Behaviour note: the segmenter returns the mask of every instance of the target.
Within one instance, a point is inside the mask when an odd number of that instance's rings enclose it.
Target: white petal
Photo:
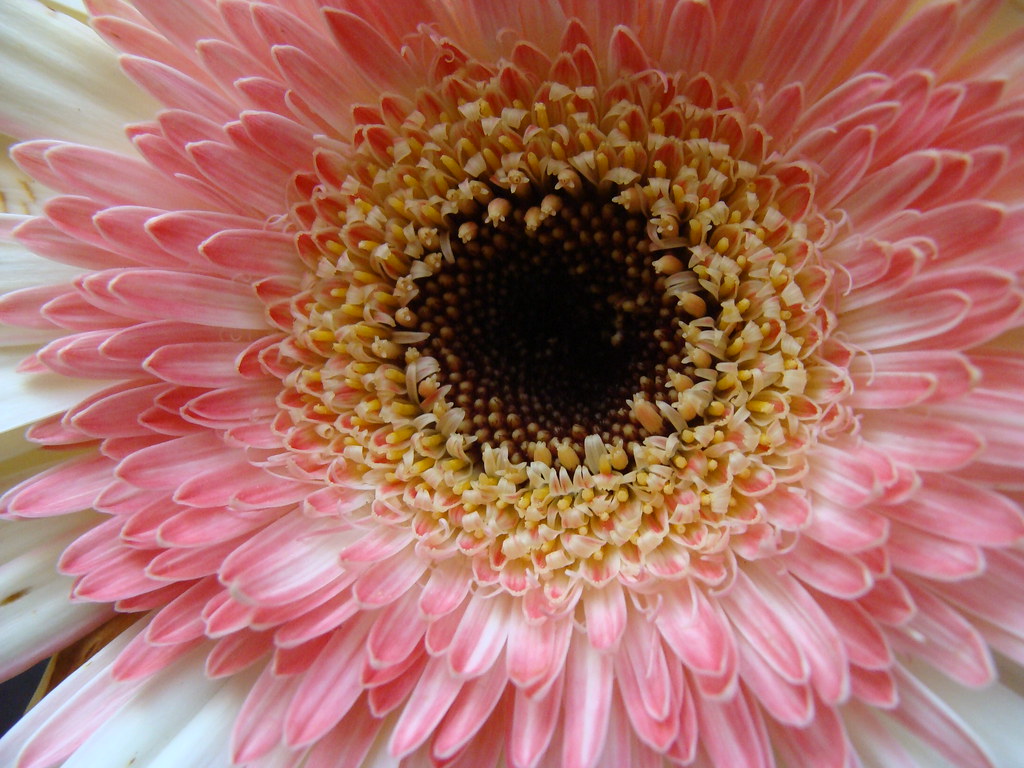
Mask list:
[[[37,445],[28,441],[24,437],[24,429],[18,428],[0,433],[0,488],[6,489],[18,481],[28,476],[28,469],[47,465],[55,458],[52,454],[48,455]],[[0,539],[0,553],[4,544]]]
[[[109,607],[101,604],[69,603],[72,579],[57,573],[56,562],[64,547],[95,522],[96,514],[84,513],[51,520],[3,521],[0,525],[0,680],[12,676],[69,644],[97,626],[111,614]]]
[[[83,380],[64,377],[53,374],[37,374],[27,375],[16,372],[15,367],[26,357],[36,350],[32,347],[9,347],[0,349],[0,433],[26,426],[67,409],[92,394],[109,385],[108,381]]]
[[[77,722],[103,717],[106,713],[115,711],[140,685],[138,681],[116,684],[110,679],[110,668],[119,653],[144,627],[144,622],[139,622],[122,633],[88,660],[34,707],[0,739],[0,765],[12,766],[17,764],[17,757],[32,740],[39,730],[50,724]],[[65,734],[68,739],[75,740],[77,732]]]
[[[87,26],[69,16],[52,11],[34,0],[4,0],[0,5],[0,100],[0,131],[20,139],[49,138],[89,143],[116,149],[130,147],[123,130],[124,124],[152,116],[158,109],[156,103],[122,74],[118,67],[116,54]]]
[[[85,270],[54,262],[32,253],[16,242],[11,242],[0,239],[0,295],[19,289],[70,281]]]
[[[106,720],[64,764],[62,768],[106,768],[124,765],[149,766],[151,760],[159,755],[206,705],[226,685],[224,680],[211,680],[206,677],[203,665],[207,648],[200,648],[145,683],[141,691],[118,712]],[[210,755],[200,753],[198,762],[190,756],[177,764],[190,766],[209,764]],[[211,745],[205,744],[204,751],[209,750]]]
[[[148,764],[145,768],[179,768],[186,765],[192,768],[222,768],[230,763],[230,736],[234,721],[255,680],[257,669],[249,674],[244,673],[229,678],[222,688],[197,710],[194,716]]]
[[[82,21],[86,20],[88,14],[83,0],[40,0],[46,6],[54,10],[65,14]]]

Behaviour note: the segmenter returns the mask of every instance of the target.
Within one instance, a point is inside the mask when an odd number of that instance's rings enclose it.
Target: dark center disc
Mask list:
[[[450,231],[454,233],[469,220],[476,234],[466,242],[452,236],[452,255],[435,274],[416,282],[420,291],[409,307],[416,319],[413,328],[431,334],[418,348],[439,361],[441,385],[452,384],[451,400],[468,414],[462,431],[477,437],[477,445],[506,446],[514,462],[529,458],[528,444],[538,442],[553,446],[566,440],[581,458],[584,438],[594,433],[610,444],[628,444],[648,435],[632,417],[628,400],[641,394],[650,401],[669,400],[668,371],[684,371],[684,331],[691,318],[665,290],[665,281],[652,264],[666,252],[651,253],[644,217],[631,214],[608,198],[583,200],[564,195],[560,210],[533,228],[527,226],[527,211],[538,202],[517,200],[509,215],[496,224],[483,219],[456,219]],[[690,255],[682,249],[675,254],[685,263]]]

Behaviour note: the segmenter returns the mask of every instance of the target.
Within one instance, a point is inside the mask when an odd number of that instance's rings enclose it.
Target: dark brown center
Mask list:
[[[665,251],[651,254],[645,216],[631,214],[608,198],[583,200],[562,195],[560,210],[528,228],[528,212],[537,201],[517,202],[504,220],[494,223],[479,219],[469,222],[475,235],[466,242],[452,236],[452,255],[435,274],[416,283],[420,292],[409,307],[415,318],[413,328],[431,334],[418,348],[438,360],[442,371],[441,383],[453,385],[450,399],[468,415],[462,430],[477,437],[477,445],[506,446],[514,462],[528,458],[530,443],[569,444],[582,458],[584,438],[594,433],[610,444],[640,441],[648,434],[632,415],[628,400],[640,395],[651,401],[670,400],[668,371],[685,372],[683,335],[691,318],[665,290],[665,280],[652,265]],[[682,249],[675,254],[685,263],[689,254]],[[453,234],[467,221],[463,219],[450,227]]]

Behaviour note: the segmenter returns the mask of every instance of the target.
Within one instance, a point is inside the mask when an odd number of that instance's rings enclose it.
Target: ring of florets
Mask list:
[[[677,578],[693,558],[711,562],[728,548],[730,535],[762,522],[757,499],[804,473],[804,455],[827,403],[807,395],[832,318],[822,303],[830,279],[806,224],[779,210],[779,188],[764,132],[728,103],[696,103],[690,85],[639,73],[602,90],[547,81],[507,89],[503,72],[479,72],[452,74],[410,102],[388,97],[365,114],[351,145],[321,150],[303,202],[294,209],[300,253],[310,269],[306,289],[293,303],[294,329],[283,351],[295,363],[280,399],[289,418],[277,426],[328,482],[375,490],[374,511],[389,523],[406,522],[440,558],[460,550],[486,571],[519,575],[504,582],[513,591],[559,575],[581,575],[591,583],[649,572]],[[479,295],[479,282],[468,291],[453,290],[465,274],[487,272],[486,259],[512,238],[523,253],[557,229],[618,241],[647,297],[658,307],[655,372],[612,408],[612,428],[571,415],[566,424],[545,424],[513,404],[466,386],[464,349],[446,318],[460,314],[459,295]],[[611,228],[578,227],[580,220],[613,220]],[[535,413],[562,412],[531,396]],[[593,258],[613,260],[611,245]]]

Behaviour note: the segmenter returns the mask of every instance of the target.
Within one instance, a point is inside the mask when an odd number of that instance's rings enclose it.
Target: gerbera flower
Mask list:
[[[1024,37],[1001,30],[1014,15],[995,0],[904,3],[714,0],[365,2],[361,0],[88,0],[89,25],[26,0],[8,0],[0,10],[1,128],[16,141],[4,174],[5,296],[4,473],[0,668],[9,676],[102,627],[110,642],[54,689],[0,743],[3,765],[134,766],[794,766],[1014,765],[1020,754],[1019,664],[1024,664],[1022,304],[1024,205]]]

